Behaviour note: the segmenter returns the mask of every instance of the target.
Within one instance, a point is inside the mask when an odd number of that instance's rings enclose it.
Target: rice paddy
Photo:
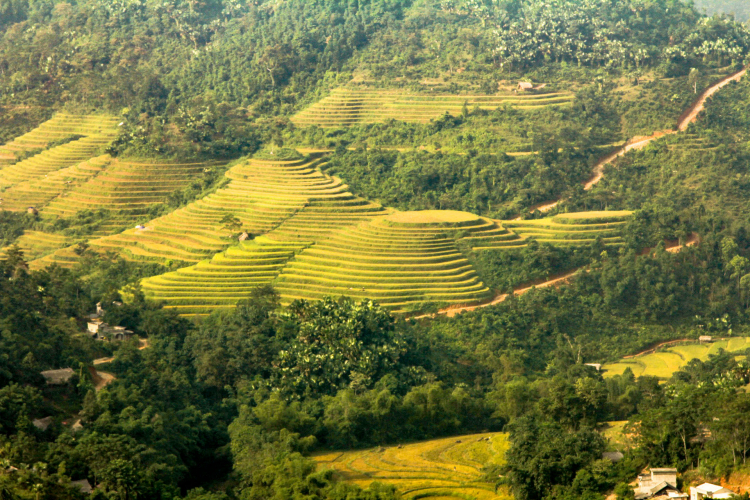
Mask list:
[[[339,479],[365,488],[374,482],[393,485],[405,499],[425,499],[440,500],[452,498],[460,498],[466,500],[504,500],[513,498],[505,486],[498,487],[483,480],[483,467],[503,464],[508,445],[507,435],[502,433],[486,433],[426,441],[402,446],[355,451],[321,453],[313,456],[320,469],[332,469]]]
[[[41,179],[58,170],[75,165],[91,158],[111,142],[116,134],[115,117],[92,115],[77,116],[60,113],[30,132],[1,147],[0,148],[0,191],[20,183]],[[42,151],[27,158],[20,159],[24,153],[30,153],[38,150]],[[69,139],[69,141],[52,147],[49,145]]]
[[[478,107],[486,110],[490,110],[505,106],[511,106],[518,109],[532,109],[553,106],[565,106],[573,100],[573,94],[564,92],[539,94],[471,95],[440,95],[420,94],[397,90],[337,88],[329,95],[291,118],[297,126],[346,127],[359,124],[376,123],[391,119],[409,122],[427,123],[447,113],[454,115],[460,114],[465,106],[471,109]]]
[[[296,299],[316,300],[328,296],[345,296],[357,300],[372,299],[396,313],[419,311],[432,307],[459,306],[483,303],[495,295],[484,283],[467,258],[467,252],[494,249],[520,248],[529,243],[527,238],[502,227],[504,223],[465,212],[445,211],[387,212],[383,208],[357,220],[342,218],[335,229],[327,221],[320,227],[320,211],[317,221],[301,210],[269,232],[251,242],[244,242],[195,265],[142,281],[142,286],[148,298],[165,302],[167,308],[173,308],[184,315],[202,315],[218,308],[229,308],[248,296],[253,288],[267,284],[273,285],[285,305]],[[596,226],[599,219],[581,216]],[[573,239],[568,244],[578,244],[589,240]],[[581,223],[568,232],[579,233]],[[566,226],[556,231],[565,236]],[[608,227],[594,231],[611,231]]]
[[[130,259],[162,262],[169,260],[196,263],[209,259],[235,243],[230,237],[236,232],[222,225],[221,220],[229,214],[239,219],[243,230],[252,235],[266,234],[275,241],[306,245],[336,229],[376,216],[388,213],[382,206],[353,196],[339,179],[322,174],[317,167],[321,160],[315,156],[306,159],[286,161],[252,160],[238,164],[227,171],[228,184],[210,195],[164,216],[145,223],[144,229],[130,229],[118,234],[89,241],[91,247],[100,251],[112,250]],[[77,258],[68,248],[46,258],[40,265],[52,262],[70,265]]]
[[[57,113],[54,117],[27,133],[0,147],[0,170],[16,162],[19,156],[30,151],[45,149],[53,142],[63,140],[75,135],[88,136],[104,134],[108,135],[113,134],[114,128],[117,121],[115,117],[103,115],[74,115],[66,113]]]
[[[134,161],[96,154],[107,134],[85,136],[0,169],[0,181],[4,187],[2,208],[19,211],[34,205],[44,220],[70,217],[81,211],[105,208],[111,213],[87,243],[93,251],[115,252],[127,259],[179,265],[181,269],[142,281],[146,295],[185,315],[204,315],[217,308],[232,308],[256,287],[272,283],[286,304],[296,299],[319,299],[329,295],[376,300],[394,312],[421,311],[433,307],[477,305],[495,296],[469,263],[469,252],[523,248],[531,238],[559,245],[587,244],[600,238],[607,244],[618,244],[627,212],[567,214],[533,221],[499,221],[460,211],[396,211],[353,195],[339,178],[324,173],[325,157],[321,154],[285,158],[261,157],[240,162],[225,172],[226,184],[209,195],[164,216],[146,222],[148,210],[188,184],[211,164]],[[29,231],[19,241],[36,269],[53,263],[71,267],[80,257],[66,237]],[[231,227],[222,222],[228,215],[239,222]],[[242,231],[251,237],[239,243],[234,239]],[[131,228],[111,235],[112,231],[123,226]]]
[[[59,234],[28,230],[14,242],[24,254],[26,260],[36,259],[63,247],[70,245],[72,242],[70,238]],[[0,258],[4,257],[4,252],[0,248]]]
[[[631,213],[626,211],[606,211],[602,212],[586,212],[559,214],[550,218],[522,221],[511,221],[503,224],[523,238],[532,238],[538,241],[560,245],[571,245],[592,243],[599,239],[607,245],[619,245],[623,243],[621,232]]]
[[[701,344],[695,343],[687,343],[676,345],[647,354],[630,358],[625,358],[619,361],[603,365],[604,377],[610,377],[622,374],[627,368],[631,369],[635,376],[654,376],[664,380],[668,379],[677,371],[689,363],[691,359],[707,360],[711,354],[716,354],[722,349],[728,352],[740,352],[750,348],[750,338],[742,337],[735,337],[724,340]]]

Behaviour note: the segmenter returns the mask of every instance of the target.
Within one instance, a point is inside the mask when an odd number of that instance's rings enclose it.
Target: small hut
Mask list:
[[[529,91],[534,89],[534,85],[530,82],[519,82],[518,85],[517,90],[522,92],[525,91]]]
[[[250,237],[250,236],[247,232],[243,232],[239,235],[238,240],[241,242],[248,240]]]
[[[27,213],[33,215],[38,215],[38,210],[36,207],[30,206],[31,207],[27,207]]]
[[[700,336],[699,337],[699,341],[701,344],[706,343],[710,343],[713,341],[712,336],[704,335]]]

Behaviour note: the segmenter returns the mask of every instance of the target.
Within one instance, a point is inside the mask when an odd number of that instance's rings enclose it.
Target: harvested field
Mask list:
[[[391,119],[409,122],[427,123],[447,113],[454,115],[460,114],[465,106],[471,109],[475,107],[490,110],[505,106],[511,106],[518,109],[530,109],[568,105],[575,97],[570,93],[483,95],[439,95],[419,94],[396,90],[379,90],[340,88],[333,90],[329,96],[292,117],[292,121],[298,126],[345,127],[359,124],[376,123]]]
[[[312,456],[320,469],[332,469],[341,480],[358,485],[365,488],[375,481],[395,486],[405,499],[433,499],[461,498],[467,500],[488,500],[511,499],[513,495],[504,487],[495,488],[495,484],[482,481],[482,468],[488,465],[502,465],[508,446],[507,435],[502,433],[486,433],[440,439],[404,445],[399,447],[377,448],[366,450],[322,453]]]

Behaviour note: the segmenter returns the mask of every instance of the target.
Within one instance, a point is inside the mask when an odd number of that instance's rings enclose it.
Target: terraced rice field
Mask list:
[[[49,144],[75,135],[88,136],[113,133],[117,122],[115,117],[103,115],[74,115],[66,113],[57,113],[54,117],[27,133],[0,147],[0,170],[16,162],[19,155],[29,151],[47,148]]]
[[[631,358],[623,359],[617,362],[603,365],[604,377],[610,377],[621,374],[628,368],[632,370],[635,376],[653,376],[663,379],[667,379],[693,359],[707,360],[709,355],[718,353],[720,349],[730,352],[738,352],[750,348],[750,338],[742,337],[737,337],[705,344],[691,343],[676,345],[660,351]]]
[[[431,306],[467,305],[482,303],[495,295],[481,280],[463,252],[469,250],[518,248],[527,244],[527,240],[503,227],[502,223],[468,213],[455,211],[369,212],[367,217],[353,220],[333,212],[339,227],[331,227],[332,221],[320,226],[301,210],[273,230],[251,242],[245,242],[196,265],[144,280],[141,284],[149,299],[166,301],[166,307],[176,309],[183,315],[209,314],[213,309],[233,307],[239,300],[248,297],[253,288],[272,283],[286,305],[296,299],[320,299],[327,296],[347,296],[356,300],[373,299],[395,312],[419,311]],[[577,226],[571,232],[581,232]]]
[[[359,124],[376,123],[391,119],[409,122],[426,123],[448,113],[454,115],[460,114],[465,104],[470,109],[477,107],[490,110],[505,106],[512,106],[519,109],[530,109],[553,106],[563,106],[570,103],[574,96],[568,93],[485,95],[439,95],[419,94],[396,90],[379,90],[340,88],[333,90],[329,96],[292,117],[292,121],[298,126],[345,127]]]
[[[627,212],[568,214],[532,221],[498,221],[463,212],[447,211],[398,212],[352,195],[340,179],[321,172],[324,159],[318,154],[304,159],[279,161],[254,159],[238,164],[225,173],[230,183],[206,197],[134,229],[88,241],[92,250],[113,251],[129,259],[160,262],[177,261],[192,266],[142,281],[147,296],[187,315],[206,314],[217,308],[231,308],[254,288],[271,282],[286,304],[297,298],[318,299],[329,295],[374,299],[395,312],[413,312],[433,306],[475,305],[493,297],[468,261],[466,251],[522,248],[532,238],[557,244],[587,244],[599,236],[608,244],[617,244]],[[205,166],[126,162],[103,156],[60,170],[41,181],[20,184],[8,190],[8,203],[23,209],[22,198],[39,200],[44,217],[72,216],[79,209],[104,207],[134,218],[188,180]],[[69,246],[31,262],[34,268],[54,263],[70,267],[80,257]],[[220,221],[229,214],[239,218],[243,230],[257,237],[237,245],[229,236],[238,232],[224,227]],[[49,201],[56,189],[64,192]]]
[[[22,236],[17,239],[15,243],[23,252],[26,260],[30,260],[35,259],[71,244],[71,240],[65,236],[58,234],[39,232],[41,231],[32,231],[26,230]],[[0,259],[4,258],[5,254],[0,248]]]
[[[130,259],[163,262],[168,259],[192,263],[203,261],[228,248],[233,242],[230,238],[232,231],[222,226],[220,222],[226,215],[233,215],[241,220],[243,229],[249,233],[258,235],[267,233],[271,240],[306,245],[336,229],[376,216],[388,213],[383,207],[352,195],[339,179],[322,174],[318,168],[321,159],[313,157],[308,159],[288,161],[250,160],[232,167],[225,175],[231,180],[228,185],[206,197],[162,217],[146,223],[146,229],[130,229],[122,233],[90,241],[91,247],[98,250],[113,250]],[[68,266],[78,258],[69,248],[49,256],[34,265],[43,265],[53,262]]]
[[[386,307],[399,311],[420,309],[427,304],[468,304],[486,300],[492,296],[492,292],[483,284],[466,258],[456,246],[456,233],[497,231],[498,226],[493,222],[466,212],[444,211],[427,211],[423,212],[399,212],[340,231],[304,250],[283,269],[275,286],[285,303],[297,298],[316,299],[331,295],[341,295],[359,299],[374,299]]]
[[[375,481],[395,486],[405,499],[421,499],[444,500],[457,497],[466,500],[509,500],[513,497],[505,487],[495,489],[495,485],[481,480],[483,468],[488,465],[502,465],[508,446],[507,435],[500,433],[487,433],[434,440],[395,447],[377,448],[367,450],[323,453],[312,456],[320,469],[332,469],[341,480],[366,488]]]
[[[591,212],[559,214],[550,218],[522,221],[510,221],[502,223],[523,238],[532,238],[538,241],[559,245],[573,245],[594,243],[598,237],[607,245],[619,245],[623,243],[621,232],[631,212],[625,211],[609,211],[605,212]]]
[[[136,217],[144,215],[151,206],[164,202],[168,199],[169,195],[186,187],[207,168],[212,168],[216,164],[193,163],[145,162],[109,159],[107,166],[86,182],[64,192],[41,211],[43,217],[69,217],[82,210],[93,210],[105,208],[115,213],[120,220],[132,220]]]
[[[214,310],[235,307],[238,301],[248,298],[254,289],[272,282],[289,259],[306,245],[292,242],[278,242],[265,237],[260,237],[253,241],[245,241],[216,255],[210,260],[203,261],[194,266],[183,268],[176,271],[144,280],[142,286],[146,294],[153,300],[165,300],[174,309],[185,315],[207,314]]]

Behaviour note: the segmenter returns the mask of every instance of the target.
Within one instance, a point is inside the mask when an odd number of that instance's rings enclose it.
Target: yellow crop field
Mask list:
[[[631,358],[623,359],[616,362],[603,365],[604,377],[610,377],[621,374],[628,368],[632,370],[635,376],[653,376],[663,379],[667,379],[693,359],[698,359],[704,361],[708,359],[709,355],[718,353],[722,349],[729,352],[739,352],[750,348],[750,337],[735,337],[708,343],[686,343],[672,346],[658,352],[654,352]]]
[[[465,106],[471,109],[476,107],[486,110],[493,110],[499,107],[509,106],[519,109],[530,109],[568,105],[574,98],[573,94],[565,92],[540,94],[456,95],[411,93],[399,90],[367,89],[357,89],[341,87],[333,90],[329,96],[293,116],[292,120],[297,126],[346,127],[359,124],[376,123],[392,119],[408,122],[426,123],[445,114],[459,115]]]
[[[55,117],[28,133],[0,147],[0,189],[4,190],[20,183],[42,179],[59,170],[75,165],[93,157],[111,142],[116,136],[116,118],[104,115],[83,115],[79,116],[59,113]],[[37,151],[41,151],[27,158],[23,158],[22,154],[30,154]]]
[[[467,500],[503,500],[513,498],[505,486],[499,486],[482,480],[484,466],[502,465],[508,446],[507,435],[503,433],[485,433],[456,437],[439,439],[399,446],[384,447],[365,450],[321,453],[313,456],[320,469],[332,469],[341,480],[365,487],[376,481],[395,486],[405,499],[426,499],[461,498]]]
[[[620,232],[630,212],[575,213],[528,221],[498,221],[466,212],[433,210],[401,212],[353,195],[339,178],[323,173],[326,157],[315,152],[309,156],[284,159],[255,158],[240,162],[225,172],[227,182],[222,188],[169,214],[112,235],[105,224],[100,237],[87,241],[91,249],[102,252],[113,251],[130,260],[185,263],[180,270],[142,280],[143,289],[149,299],[162,301],[183,315],[205,315],[216,309],[231,308],[261,285],[272,284],[286,305],[296,299],[314,300],[329,296],[347,296],[356,300],[373,299],[394,312],[410,313],[436,307],[476,305],[491,300],[495,294],[482,281],[470,261],[470,252],[523,248],[531,238],[557,245],[584,245],[599,239],[614,246],[622,241]],[[144,163],[111,158],[105,155],[59,170],[38,181],[21,183],[6,190],[8,203],[21,210],[25,199],[37,199],[42,217],[69,217],[81,209],[109,208],[113,224],[132,221],[207,166],[203,164]],[[80,258],[73,248],[48,247],[52,252],[31,263],[36,268],[51,264],[71,266]],[[221,221],[230,214],[239,221],[236,229],[227,228]],[[231,238],[241,230],[253,236],[240,244]]]

